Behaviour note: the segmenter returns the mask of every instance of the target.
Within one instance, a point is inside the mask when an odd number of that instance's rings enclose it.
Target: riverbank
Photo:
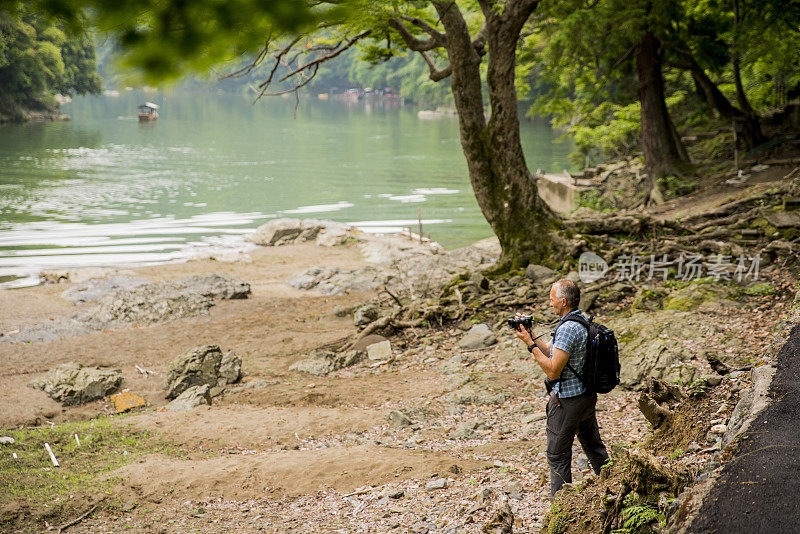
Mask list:
[[[409,531],[478,532],[507,500],[514,515],[514,532],[538,532],[549,511],[541,372],[502,323],[509,313],[522,309],[548,320],[547,286],[558,274],[543,268],[489,280],[480,275],[480,266],[500,251],[490,242],[454,255],[464,274],[442,294],[447,278],[418,285],[409,277],[380,278],[374,249],[347,237],[337,246],[321,246],[312,241],[258,248],[247,257],[228,263],[209,259],[133,269],[128,274],[155,284],[197,275],[221,274],[248,282],[252,293],[245,299],[216,300],[206,314],[162,323],[125,325],[105,331],[48,342],[0,343],[0,434],[16,440],[0,446],[0,477],[6,489],[1,502],[6,530],[41,530],[82,518],[69,531],[244,532]],[[583,286],[593,312],[618,332],[623,356],[623,387],[602,398],[598,415],[604,438],[613,450],[652,440],[650,426],[638,406],[646,375],[707,389],[707,407],[697,407],[691,431],[680,432],[673,445],[651,448],[659,456],[699,473],[721,439],[710,427],[727,423],[739,393],[749,386],[752,355],[768,345],[773,325],[789,304],[796,284],[774,264],[763,267],[760,280],[737,284],[703,282],[648,285],[646,292],[629,280],[595,290],[603,281]],[[242,357],[242,378],[203,407],[168,412],[164,389],[174,359],[191,348],[213,344]],[[118,416],[109,396],[78,406],[64,406],[27,384],[66,361],[122,371],[122,388],[146,399],[148,406]],[[76,281],[0,292],[0,329],[5,333],[68,316],[92,304],[72,305],[61,296]],[[389,339],[391,352],[311,375],[306,360],[328,364],[327,351],[342,349],[397,305],[396,299],[431,318],[419,324],[396,315],[362,344]],[[435,272],[427,261],[444,261],[451,256],[419,252],[388,262],[389,273]],[[576,451],[573,468],[577,484],[593,481],[582,453]],[[337,294],[342,284],[377,282],[371,289]],[[481,322],[489,332],[467,343],[468,331]],[[42,444],[49,442],[62,467],[54,468]],[[438,312],[423,302],[447,294]],[[720,376],[711,364],[716,360],[730,371]]]

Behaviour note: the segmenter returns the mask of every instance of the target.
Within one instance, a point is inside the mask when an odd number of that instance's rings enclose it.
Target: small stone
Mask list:
[[[712,387],[715,387],[721,384],[722,380],[722,377],[717,375],[712,375],[705,377],[705,380],[708,385]]]
[[[475,324],[458,343],[460,348],[464,350],[472,350],[476,349],[487,348],[497,343],[497,338],[488,325],[484,324]]]
[[[477,499],[480,504],[483,504],[487,502],[491,499],[493,495],[493,491],[489,488],[483,488],[478,494]]]
[[[712,426],[709,432],[712,434],[722,435],[723,434],[727,431],[727,426],[723,424],[720,424]]]
[[[122,507],[122,511],[125,512],[130,512],[134,510],[137,506],[137,503],[134,501],[127,501]]]
[[[429,482],[425,485],[425,489],[430,491],[434,490],[443,489],[447,487],[448,483],[446,478],[439,478]]]
[[[402,490],[396,489],[398,490],[391,490],[385,494],[385,496],[391,499],[399,499],[403,497],[405,495],[403,490]]]
[[[0,438],[0,445],[9,444],[14,444],[16,440],[12,437],[8,436],[3,436],[1,437]]]
[[[380,360],[388,360],[392,358],[391,342],[387,340],[370,345],[366,348],[369,359],[377,361]]]
[[[448,413],[453,416],[463,414],[465,410],[463,406],[452,404],[448,406]]]
[[[449,437],[454,440],[461,439],[472,439],[478,436],[475,431],[478,427],[479,423],[475,421],[464,421],[459,424],[454,431],[450,433]]]
[[[387,416],[387,418],[391,423],[394,426],[399,428],[412,425],[413,421],[403,412],[399,410],[392,410]]]

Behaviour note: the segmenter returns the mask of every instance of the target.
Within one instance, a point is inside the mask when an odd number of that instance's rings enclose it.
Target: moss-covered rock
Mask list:
[[[776,291],[775,287],[767,283],[762,283],[756,284],[746,288],[742,291],[743,294],[751,296],[765,296],[774,294]]]
[[[667,310],[690,311],[696,310],[700,308],[713,309],[735,308],[742,305],[734,300],[736,291],[732,288],[720,284],[706,283],[691,283],[669,294],[663,301],[663,308]]]

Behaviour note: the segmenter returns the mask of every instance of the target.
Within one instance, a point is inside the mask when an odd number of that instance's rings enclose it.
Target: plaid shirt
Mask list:
[[[555,330],[551,348],[550,359],[553,355],[553,349],[558,348],[570,354],[568,362],[575,371],[582,374],[586,353],[586,342],[589,334],[584,326],[574,321],[568,321],[563,323]],[[560,398],[574,397],[584,393],[586,389],[582,382],[565,366],[561,376],[565,377],[553,387]],[[564,317],[574,314],[580,314],[588,320],[582,310],[578,309],[568,313]]]

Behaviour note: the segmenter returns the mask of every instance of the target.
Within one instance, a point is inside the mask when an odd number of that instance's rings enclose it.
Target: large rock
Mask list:
[[[0,335],[0,342],[23,343],[28,343],[58,341],[62,339],[87,335],[97,332],[97,329],[83,322],[71,317],[65,318],[57,318],[52,321],[48,321],[21,328],[20,331],[12,336]]]
[[[139,277],[125,276],[112,276],[105,278],[95,278],[73,286],[62,293],[63,298],[77,305],[84,304],[90,302],[96,302],[108,295],[119,290],[128,290],[148,283],[148,281]]]
[[[133,289],[116,292],[102,299],[96,307],[78,313],[74,317],[97,331],[115,327],[133,324],[150,324],[206,314],[214,303],[212,298],[193,292],[183,291],[176,287],[164,284],[147,284]]]
[[[735,290],[729,287],[723,285],[710,283],[701,283],[693,282],[684,287],[673,292],[663,299],[663,308],[669,310],[693,311],[699,309],[717,309],[735,308],[742,307],[740,303],[732,300],[735,295]]]
[[[199,406],[206,405],[211,405],[210,388],[208,384],[201,385],[190,387],[169,403],[165,408],[169,411],[179,411],[190,410]]]
[[[419,242],[396,236],[360,236],[362,252],[374,265],[351,271],[337,268],[313,267],[297,274],[288,283],[297,289],[315,290],[325,294],[341,294],[359,291],[373,291],[387,286],[396,294],[412,293],[416,296],[431,296],[438,293],[453,277],[467,271],[481,271],[493,265],[501,252],[496,238],[482,241],[471,246],[446,252],[437,245]]]
[[[331,247],[343,245],[349,240],[357,238],[357,231],[351,226],[346,224],[329,221],[325,221],[325,227],[321,230],[316,239],[316,244],[322,246]]]
[[[120,370],[109,370],[90,367],[84,367],[76,363],[67,363],[52,368],[46,375],[30,383],[29,387],[41,389],[53,399],[60,402],[64,405],[77,405],[99,399],[118,390],[123,378]]]
[[[183,279],[175,283],[175,287],[182,291],[198,294],[215,299],[246,299],[251,292],[249,283],[234,277],[214,273],[206,275],[198,275]]]
[[[324,294],[332,295],[371,291],[377,290],[389,281],[388,275],[371,266],[362,269],[350,270],[328,267],[314,266],[296,274],[288,281],[289,285],[298,289],[307,290],[314,290]]]
[[[621,386],[631,389],[642,389],[648,377],[657,378],[669,383],[679,382],[686,383],[698,380],[703,375],[705,352],[695,352],[686,348],[684,341],[723,332],[722,329],[706,317],[688,312],[668,310],[654,312],[643,312],[635,313],[628,317],[621,316],[608,319],[604,323],[614,331],[619,344],[619,351],[621,363]],[[742,364],[738,356],[723,351],[719,357],[724,359],[726,364],[735,367]],[[737,342],[732,338],[728,341],[731,346]]]
[[[351,366],[361,362],[366,358],[366,353],[358,350],[353,350],[340,354],[326,351],[299,361],[290,366],[290,370],[305,372],[313,375],[320,376],[325,375],[345,367]]]
[[[536,283],[543,283],[547,281],[555,279],[557,275],[556,271],[542,265],[530,264],[526,267],[525,274],[526,277]]]
[[[260,226],[256,229],[255,233],[247,237],[248,240],[258,245],[265,246],[277,246],[315,239],[320,232],[325,226],[324,222],[313,219],[305,219],[303,220],[286,218],[272,220]]]
[[[458,343],[460,348],[464,350],[472,350],[484,348],[487,348],[497,343],[497,338],[488,325],[484,324],[476,324],[466,333]]]
[[[224,355],[217,345],[209,345],[192,349],[176,358],[170,369],[164,389],[167,391],[166,398],[174,399],[187,390],[195,386],[207,385],[212,388],[237,382],[240,378],[241,368],[241,358],[230,351]]]
[[[51,341],[90,334],[109,329],[124,327],[133,324],[150,324],[205,314],[214,303],[214,299],[230,299],[245,298],[250,292],[249,284],[233,277],[216,274],[194,276],[181,280],[137,285],[131,280],[120,282],[120,278],[107,284],[94,280],[91,285],[80,286],[76,292],[65,295],[77,302],[87,302],[99,298],[98,305],[77,312],[70,316],[22,328],[15,336],[0,336],[0,342],[28,342]],[[134,285],[131,289],[117,289],[100,296],[112,287],[120,287],[125,284]]]

